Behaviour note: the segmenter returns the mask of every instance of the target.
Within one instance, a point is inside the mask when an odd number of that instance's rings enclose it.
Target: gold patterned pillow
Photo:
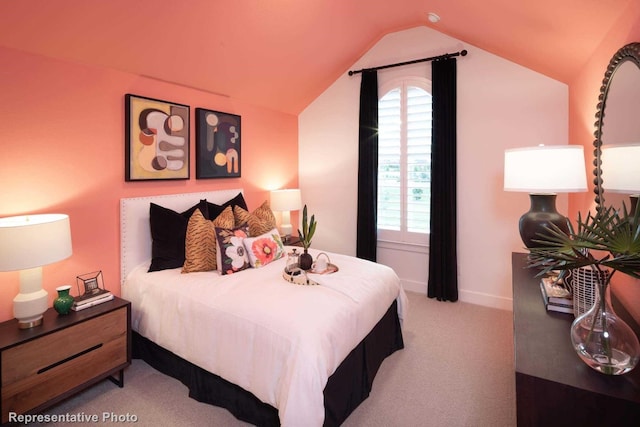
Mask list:
[[[250,213],[244,209],[238,206],[234,206],[235,226],[237,227],[245,224],[249,226],[249,236],[258,236],[268,232],[276,227],[276,220],[267,200],[262,205]]]
[[[233,228],[235,219],[231,207],[227,207],[221,214],[212,221],[205,219],[200,210],[195,210],[188,222],[185,243],[185,261],[183,266],[182,273],[186,273],[216,270],[216,246],[215,227]]]

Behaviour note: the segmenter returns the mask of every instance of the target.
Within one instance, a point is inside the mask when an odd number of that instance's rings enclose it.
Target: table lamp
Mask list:
[[[582,192],[587,191],[586,171],[583,147],[574,145],[561,145],[547,146],[542,145],[534,147],[529,147],[506,150],[504,160],[504,191],[510,191],[529,192],[531,207],[520,219],[519,224],[520,235],[527,248],[542,246],[534,240],[540,239],[540,234],[548,234],[545,229],[553,223],[568,234],[569,230],[568,219],[556,211],[556,198],[558,192]]]
[[[299,189],[283,189],[271,191],[271,199],[270,206],[272,210],[282,212],[282,217],[280,230],[286,244],[291,235],[293,227],[292,226],[290,216],[290,211],[300,209],[302,205],[301,200],[301,194]]]
[[[606,192],[622,193],[631,195],[630,215],[634,217],[637,206],[638,200],[640,193],[640,143],[627,144],[602,145],[601,149],[602,171],[602,185]]]
[[[42,266],[50,264],[70,257],[72,253],[72,249],[69,216],[62,214],[41,214],[0,218],[0,271],[20,271],[20,279],[19,292],[13,301],[13,311],[20,329],[26,329],[42,324],[43,313],[48,309],[48,294],[42,287]]]

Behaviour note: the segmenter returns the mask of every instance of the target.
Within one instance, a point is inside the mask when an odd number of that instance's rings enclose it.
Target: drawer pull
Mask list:
[[[37,374],[41,374],[47,371],[67,362],[88,353],[98,349],[104,345],[101,343],[96,345],[82,351],[52,364],[42,368],[37,371]]]

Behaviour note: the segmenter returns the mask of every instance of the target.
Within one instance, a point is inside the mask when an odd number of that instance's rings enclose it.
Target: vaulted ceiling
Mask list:
[[[0,46],[123,71],[192,87],[293,114],[301,111],[384,35],[407,28],[426,26],[566,83],[586,61],[607,33],[617,22],[633,0],[270,0],[5,0],[0,3]],[[428,22],[427,15],[431,11],[442,17],[439,23]]]

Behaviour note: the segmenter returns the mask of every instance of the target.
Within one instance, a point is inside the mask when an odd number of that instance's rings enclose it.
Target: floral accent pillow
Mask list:
[[[267,265],[273,261],[283,257],[284,253],[284,246],[276,227],[270,231],[259,236],[246,238],[243,243],[248,254],[249,260],[252,267],[257,268]]]
[[[224,228],[216,227],[215,229],[217,244],[217,267],[222,275],[231,274],[245,269],[251,267],[243,242],[248,234],[248,227],[242,226],[235,228]]]

